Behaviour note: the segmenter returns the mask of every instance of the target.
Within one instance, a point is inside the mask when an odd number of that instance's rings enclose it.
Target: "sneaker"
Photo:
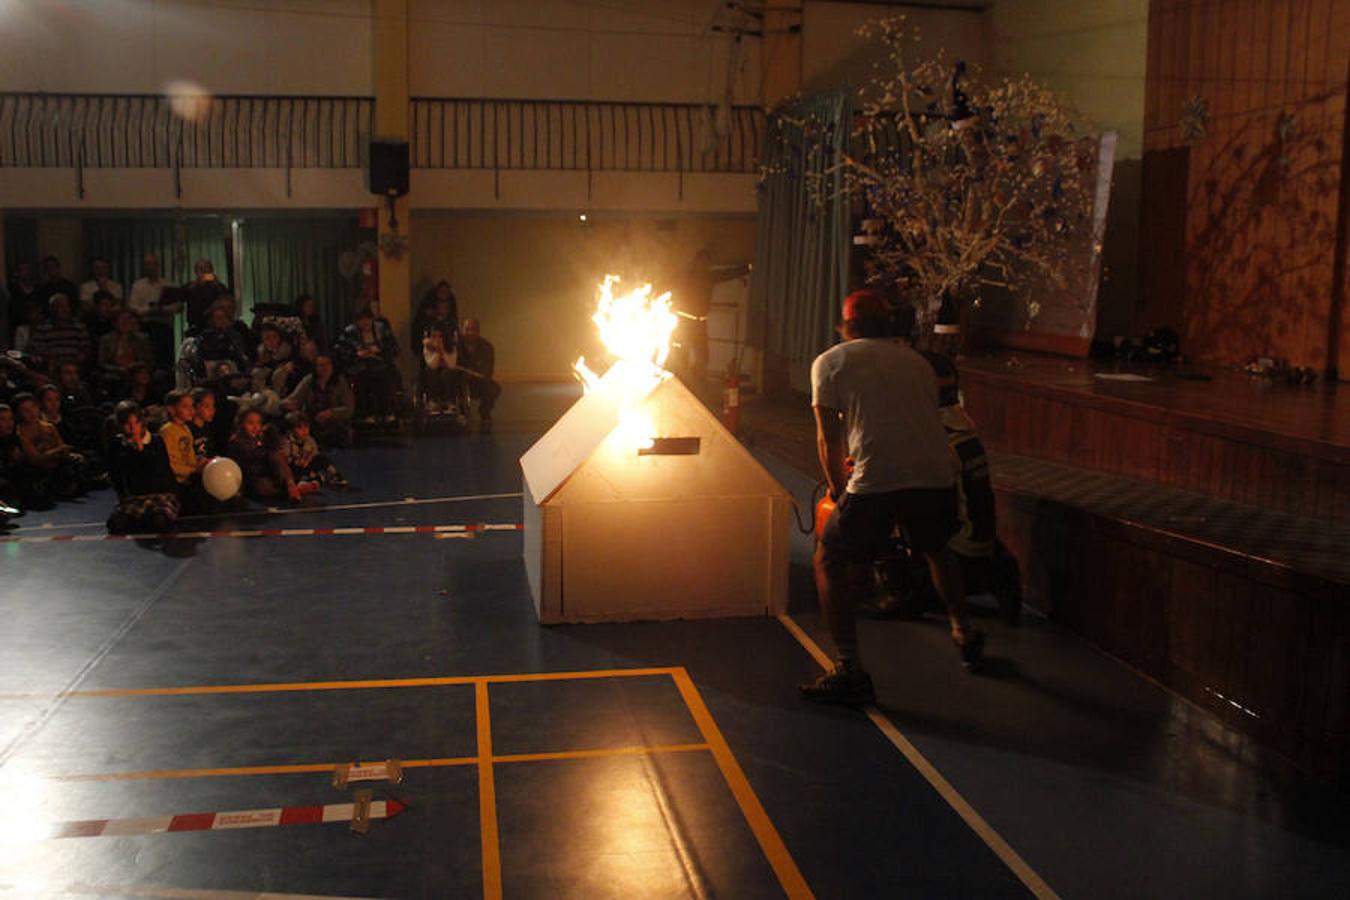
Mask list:
[[[984,662],[984,649],[986,638],[985,632],[973,629],[967,632],[963,641],[958,641],[953,637],[961,658],[963,667],[968,671],[975,673],[979,672]]]
[[[799,689],[803,697],[814,702],[829,703],[850,706],[866,705],[875,702],[875,694],[873,684],[869,674],[861,669],[847,667],[841,664],[832,670],[821,675],[813,681],[799,685]]]

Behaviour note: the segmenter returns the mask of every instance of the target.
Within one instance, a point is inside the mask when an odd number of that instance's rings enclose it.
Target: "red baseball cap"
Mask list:
[[[847,322],[863,319],[885,319],[890,313],[889,307],[883,295],[879,291],[871,289],[862,289],[849,294],[843,301],[843,320]]]

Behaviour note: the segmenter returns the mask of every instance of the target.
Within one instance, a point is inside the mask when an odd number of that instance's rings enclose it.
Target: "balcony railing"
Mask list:
[[[756,171],[765,125],[761,109],[743,106],[720,110],[710,105],[589,101],[449,98],[415,98],[412,102],[411,155],[414,168],[453,169],[748,173]]]
[[[368,97],[219,95],[204,103],[151,95],[0,93],[0,167],[225,169],[232,168],[300,168],[343,169],[363,167],[373,126],[374,101]],[[452,98],[415,98],[411,104],[411,158],[413,167],[426,169],[551,170],[702,173],[707,172],[749,173],[756,170],[765,128],[763,112],[753,107],[719,108],[694,104]]]
[[[0,167],[133,168],[357,168],[363,165],[374,109],[373,99],[360,97],[216,96],[201,104],[189,98],[176,101],[157,95],[55,94],[0,93]]]

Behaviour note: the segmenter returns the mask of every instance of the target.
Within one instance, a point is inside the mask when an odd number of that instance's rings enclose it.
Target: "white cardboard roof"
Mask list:
[[[520,462],[530,497],[541,506],[557,493],[575,472],[582,468],[619,424],[621,405],[613,393],[601,390],[586,393],[522,456]],[[721,439],[736,450],[739,457],[779,493],[788,494],[754,457],[678,379],[671,377],[657,386],[645,402],[659,401],[659,406],[674,403],[700,421],[702,430],[709,437]]]

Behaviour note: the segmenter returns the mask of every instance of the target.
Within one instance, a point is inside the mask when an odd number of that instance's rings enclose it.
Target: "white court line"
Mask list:
[[[157,900],[364,900],[364,898],[327,895],[295,894],[228,890],[181,889],[177,888],[74,883],[63,888],[61,894],[77,896],[103,896],[150,898]],[[0,889],[6,887],[0,883]]]
[[[1034,896],[1043,900],[1059,900],[1058,895],[968,802],[876,705],[861,707],[872,722],[976,834],[1020,880]],[[833,661],[805,631],[789,615],[781,614],[776,617],[823,669],[833,669]]]
[[[270,507],[265,509],[179,517],[178,522],[227,518],[328,512],[349,510],[464,502],[499,499],[519,499],[524,495],[520,492],[469,495],[459,495],[430,498],[419,498],[409,497],[399,500],[303,507]],[[76,523],[46,523],[39,525],[13,527],[9,532],[42,531],[105,527],[106,521]]]

